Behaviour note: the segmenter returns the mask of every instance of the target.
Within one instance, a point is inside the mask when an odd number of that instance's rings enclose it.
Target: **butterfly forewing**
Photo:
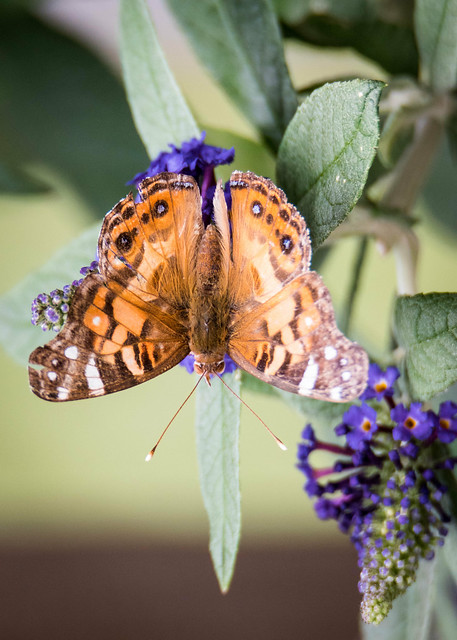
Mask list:
[[[167,173],[162,173],[142,181],[139,187],[140,200],[136,203],[131,195],[121,200],[105,218],[100,235],[99,243],[100,271],[107,282],[117,282],[126,297],[131,293],[136,297],[135,303],[139,305],[159,299],[158,304],[167,309],[166,302],[175,307],[188,305],[192,281],[192,266],[196,253],[196,246],[202,232],[200,197],[198,187],[192,177]]]
[[[231,216],[233,239],[233,262],[232,295],[238,305],[244,300],[264,302],[281,289],[290,280],[308,270],[311,253],[307,227],[305,222],[293,205],[288,203],[284,193],[269,180],[250,173],[233,172],[230,180],[232,200]],[[239,274],[243,274],[243,278],[235,277]]]

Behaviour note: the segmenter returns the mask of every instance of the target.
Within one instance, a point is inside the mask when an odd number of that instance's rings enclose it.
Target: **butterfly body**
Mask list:
[[[230,180],[232,207],[228,212],[222,189],[217,187],[214,202],[214,222],[204,228],[201,211],[201,196],[196,182],[190,176],[164,173],[142,181],[137,203],[131,194],[119,202],[106,216],[99,236],[99,274],[88,275],[77,289],[62,331],[45,346],[31,353],[29,373],[32,391],[45,400],[64,401],[107,394],[147,381],[176,365],[191,352],[195,357],[195,372],[203,374],[222,373],[226,352],[243,369],[266,382],[284,390],[319,399],[341,402],[356,398],[366,387],[368,359],[363,349],[346,338],[336,327],[330,296],[319,275],[310,269],[311,245],[305,221],[281,191],[267,178],[235,171]]]
[[[221,237],[216,225],[210,224],[206,229],[198,248],[196,266],[196,275],[195,288],[191,295],[189,311],[189,348],[195,359],[195,371],[200,374],[220,373],[224,372],[224,356],[227,352],[228,341],[227,335],[230,313],[228,297],[224,285],[226,279],[225,266],[222,260]]]

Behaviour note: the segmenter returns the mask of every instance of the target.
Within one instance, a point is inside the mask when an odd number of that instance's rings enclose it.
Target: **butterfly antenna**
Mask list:
[[[288,449],[283,442],[275,435],[258,414],[228,385],[226,383],[223,379],[221,375],[216,373],[217,376],[228,390],[257,418],[263,425],[269,434],[272,436],[279,448],[285,451]]]
[[[203,378],[206,376],[203,373],[198,380],[193,388],[179,407],[167,425],[160,436],[155,445],[146,456],[145,461],[147,462],[151,460],[160,442],[168,429],[181,410],[193,394]]]

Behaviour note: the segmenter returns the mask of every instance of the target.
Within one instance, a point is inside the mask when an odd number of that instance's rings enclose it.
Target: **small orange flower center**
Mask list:
[[[371,427],[371,424],[369,420],[367,419],[366,418],[361,426],[361,429],[366,432],[369,432]]]
[[[415,429],[413,428],[417,425],[417,421],[412,418],[413,417],[409,417],[405,420],[404,424],[406,428],[411,429]]]
[[[374,387],[377,392],[381,392],[386,390],[387,389],[387,385],[385,381],[383,380],[375,385],[375,387]]]
[[[450,429],[450,420],[444,418],[440,418],[439,423],[441,428],[446,429]]]

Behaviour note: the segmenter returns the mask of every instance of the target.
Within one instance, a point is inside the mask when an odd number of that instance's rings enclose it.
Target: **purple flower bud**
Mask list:
[[[150,164],[147,170],[136,175],[129,183],[137,185],[146,178],[165,171],[177,173],[182,173],[193,176],[199,183],[202,181],[206,168],[212,168],[224,164],[229,164],[233,161],[235,153],[234,148],[229,149],[225,149],[205,144],[204,139],[206,134],[203,132],[200,138],[192,138],[191,140],[183,142],[180,148],[172,144],[169,145],[171,150],[159,154]],[[206,194],[202,192],[202,197]]]
[[[307,424],[303,430],[301,435],[304,440],[308,441],[313,444],[317,443],[316,442],[316,439],[314,430],[311,424]]]
[[[320,519],[336,519],[339,514],[339,509],[332,501],[322,498],[317,500],[315,504],[315,509],[316,513]]]
[[[56,323],[59,319],[59,315],[55,309],[51,307],[48,307],[45,311],[45,316],[48,321],[52,323]]]

